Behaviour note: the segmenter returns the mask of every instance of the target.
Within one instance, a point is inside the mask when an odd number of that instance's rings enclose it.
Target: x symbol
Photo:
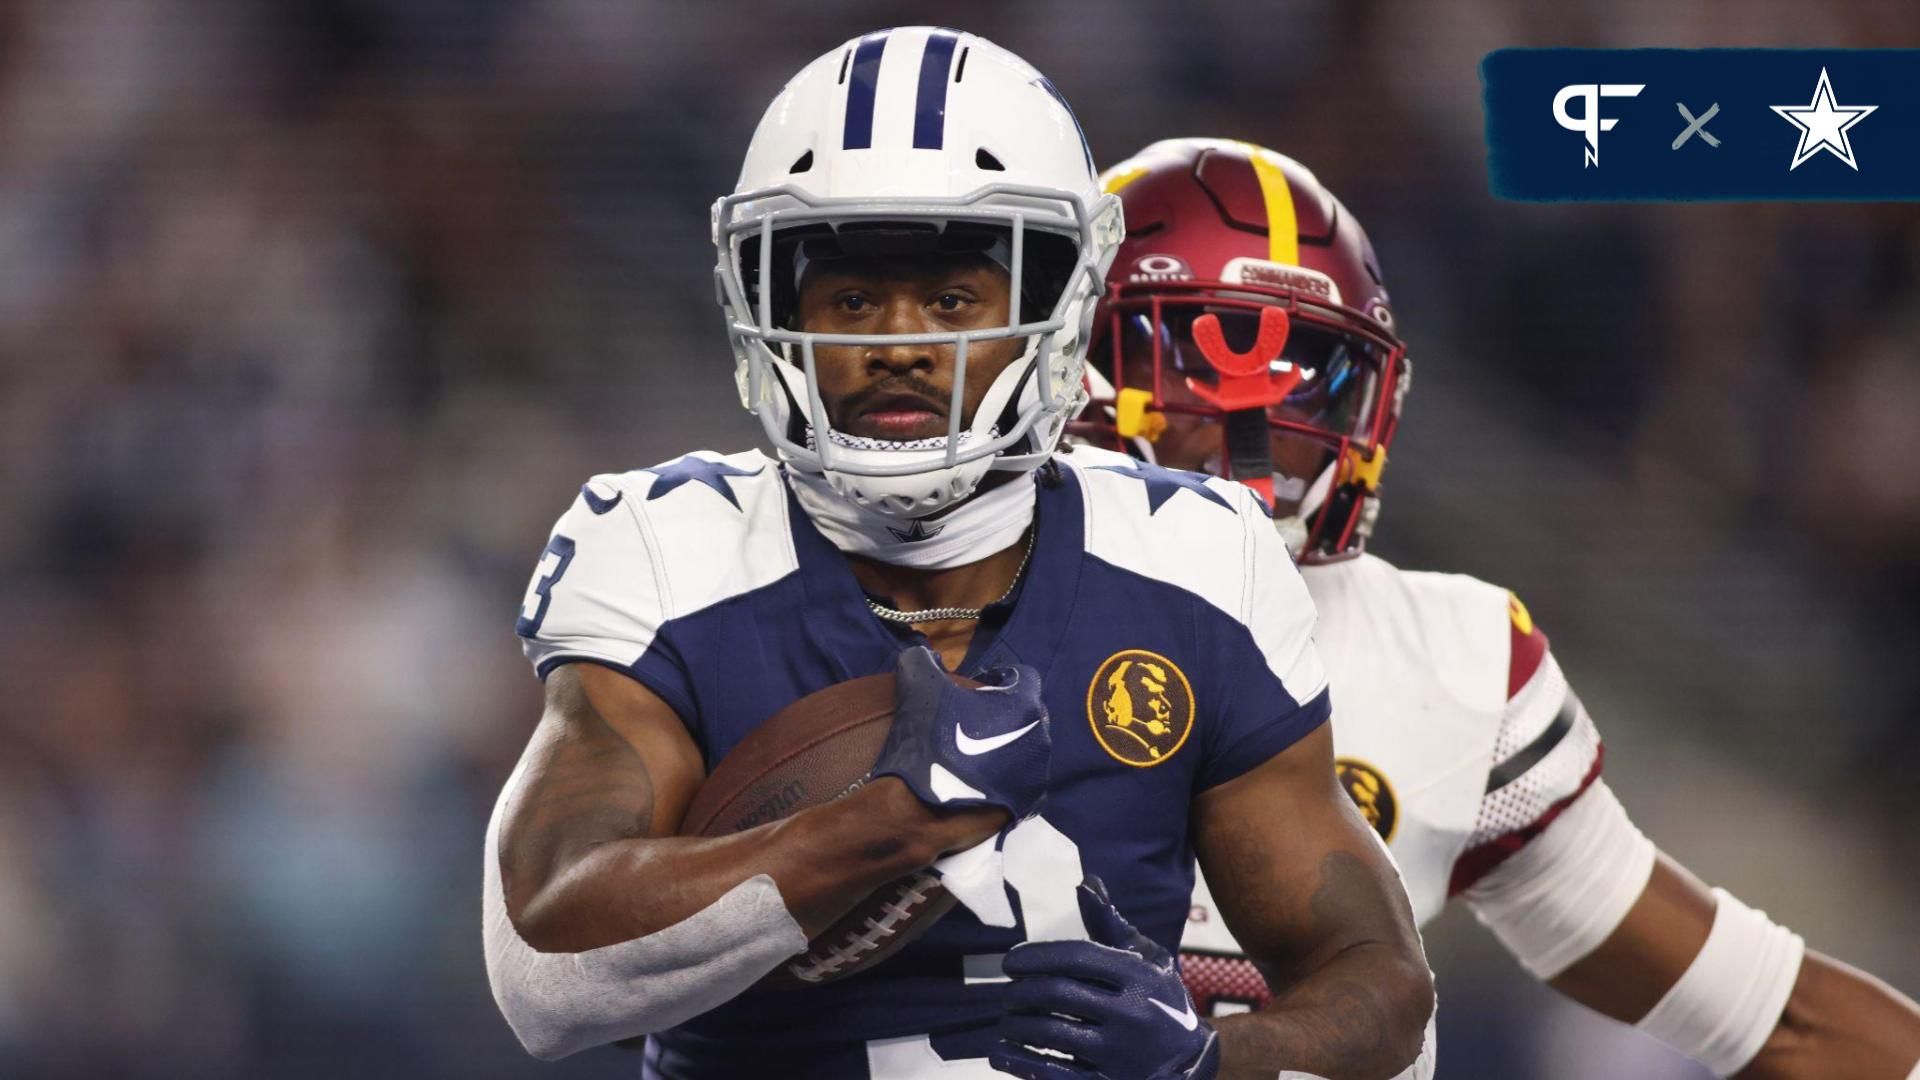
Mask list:
[[[1710,147],[1717,148],[1721,142],[1703,127],[1719,110],[1719,105],[1714,103],[1696,119],[1684,104],[1676,102],[1676,107],[1684,119],[1688,121],[1688,125],[1674,140],[1671,148],[1676,151],[1691,137],[1697,133]]]

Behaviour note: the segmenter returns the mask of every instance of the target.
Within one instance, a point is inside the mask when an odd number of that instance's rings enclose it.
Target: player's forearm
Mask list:
[[[1205,793],[1196,803],[1196,848],[1226,923],[1266,975],[1275,996],[1263,1009],[1219,1021],[1223,1076],[1272,1077],[1287,1069],[1335,1079],[1393,1077],[1417,1061],[1434,1002],[1432,981],[1402,884],[1385,851],[1334,779],[1330,732],[1323,727],[1268,763]]]
[[[1756,1059],[1736,1075],[1743,1080],[1812,1080],[1817,1077],[1857,1077],[1861,1080],[1906,1080],[1920,1058],[1920,1005],[1874,977],[1817,953],[1806,953],[1783,1016]]]
[[[1222,1080],[1270,1079],[1282,1070],[1293,1070],[1337,1080],[1380,1080],[1400,1074],[1419,1057],[1426,1023],[1434,1004],[1432,977],[1423,959],[1387,942],[1368,942],[1348,948],[1256,1012],[1221,1018],[1215,1025],[1221,1037]]]
[[[981,813],[936,815],[922,805],[897,781],[881,780],[845,798],[745,832],[718,838],[645,837],[610,840],[583,846],[573,857],[562,860],[513,915],[514,926],[529,945],[542,952],[577,952],[638,938],[690,918],[743,882],[760,875],[771,876],[794,919],[808,936],[815,935],[879,887],[979,838]]]

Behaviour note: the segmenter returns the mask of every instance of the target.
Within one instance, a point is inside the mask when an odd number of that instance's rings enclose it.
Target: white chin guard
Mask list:
[[[1023,385],[1022,406],[1031,408],[1038,396],[1033,380],[1025,378],[1032,367],[1036,346],[1032,344],[998,376],[981,400],[970,426],[961,430],[955,443],[958,452],[950,455],[948,436],[901,442],[860,437],[827,428],[827,447],[820,447],[817,429],[808,424],[805,443],[812,459],[787,457],[790,466],[821,475],[835,493],[859,506],[890,517],[909,519],[936,514],[968,498],[996,463],[996,455],[969,452],[979,446],[1000,440],[997,418],[1005,411],[1009,398]],[[789,390],[805,393],[804,372],[784,363],[776,368]]]

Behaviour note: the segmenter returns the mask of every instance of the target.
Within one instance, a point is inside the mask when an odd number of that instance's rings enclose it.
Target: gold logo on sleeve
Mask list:
[[[1397,802],[1393,789],[1383,774],[1371,765],[1354,758],[1341,757],[1336,759],[1335,765],[1338,781],[1366,820],[1386,842],[1391,842],[1397,823]]]
[[[1181,748],[1192,731],[1195,713],[1192,689],[1183,671],[1166,657],[1146,650],[1130,649],[1117,652],[1099,666],[1090,684],[1087,705],[1090,724],[1101,747],[1119,761],[1139,768],[1162,764]]]

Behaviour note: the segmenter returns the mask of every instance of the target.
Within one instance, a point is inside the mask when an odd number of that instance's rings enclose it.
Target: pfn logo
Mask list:
[[[1618,118],[1601,118],[1599,114],[1599,99],[1603,97],[1636,97],[1644,88],[1644,84],[1572,84],[1560,88],[1553,102],[1553,114],[1559,125],[1568,130],[1583,133],[1588,145],[1584,153],[1583,167],[1597,167],[1599,134],[1603,131],[1611,131],[1619,121]],[[1576,97],[1584,100],[1583,113],[1577,117],[1568,112],[1569,102]]]

